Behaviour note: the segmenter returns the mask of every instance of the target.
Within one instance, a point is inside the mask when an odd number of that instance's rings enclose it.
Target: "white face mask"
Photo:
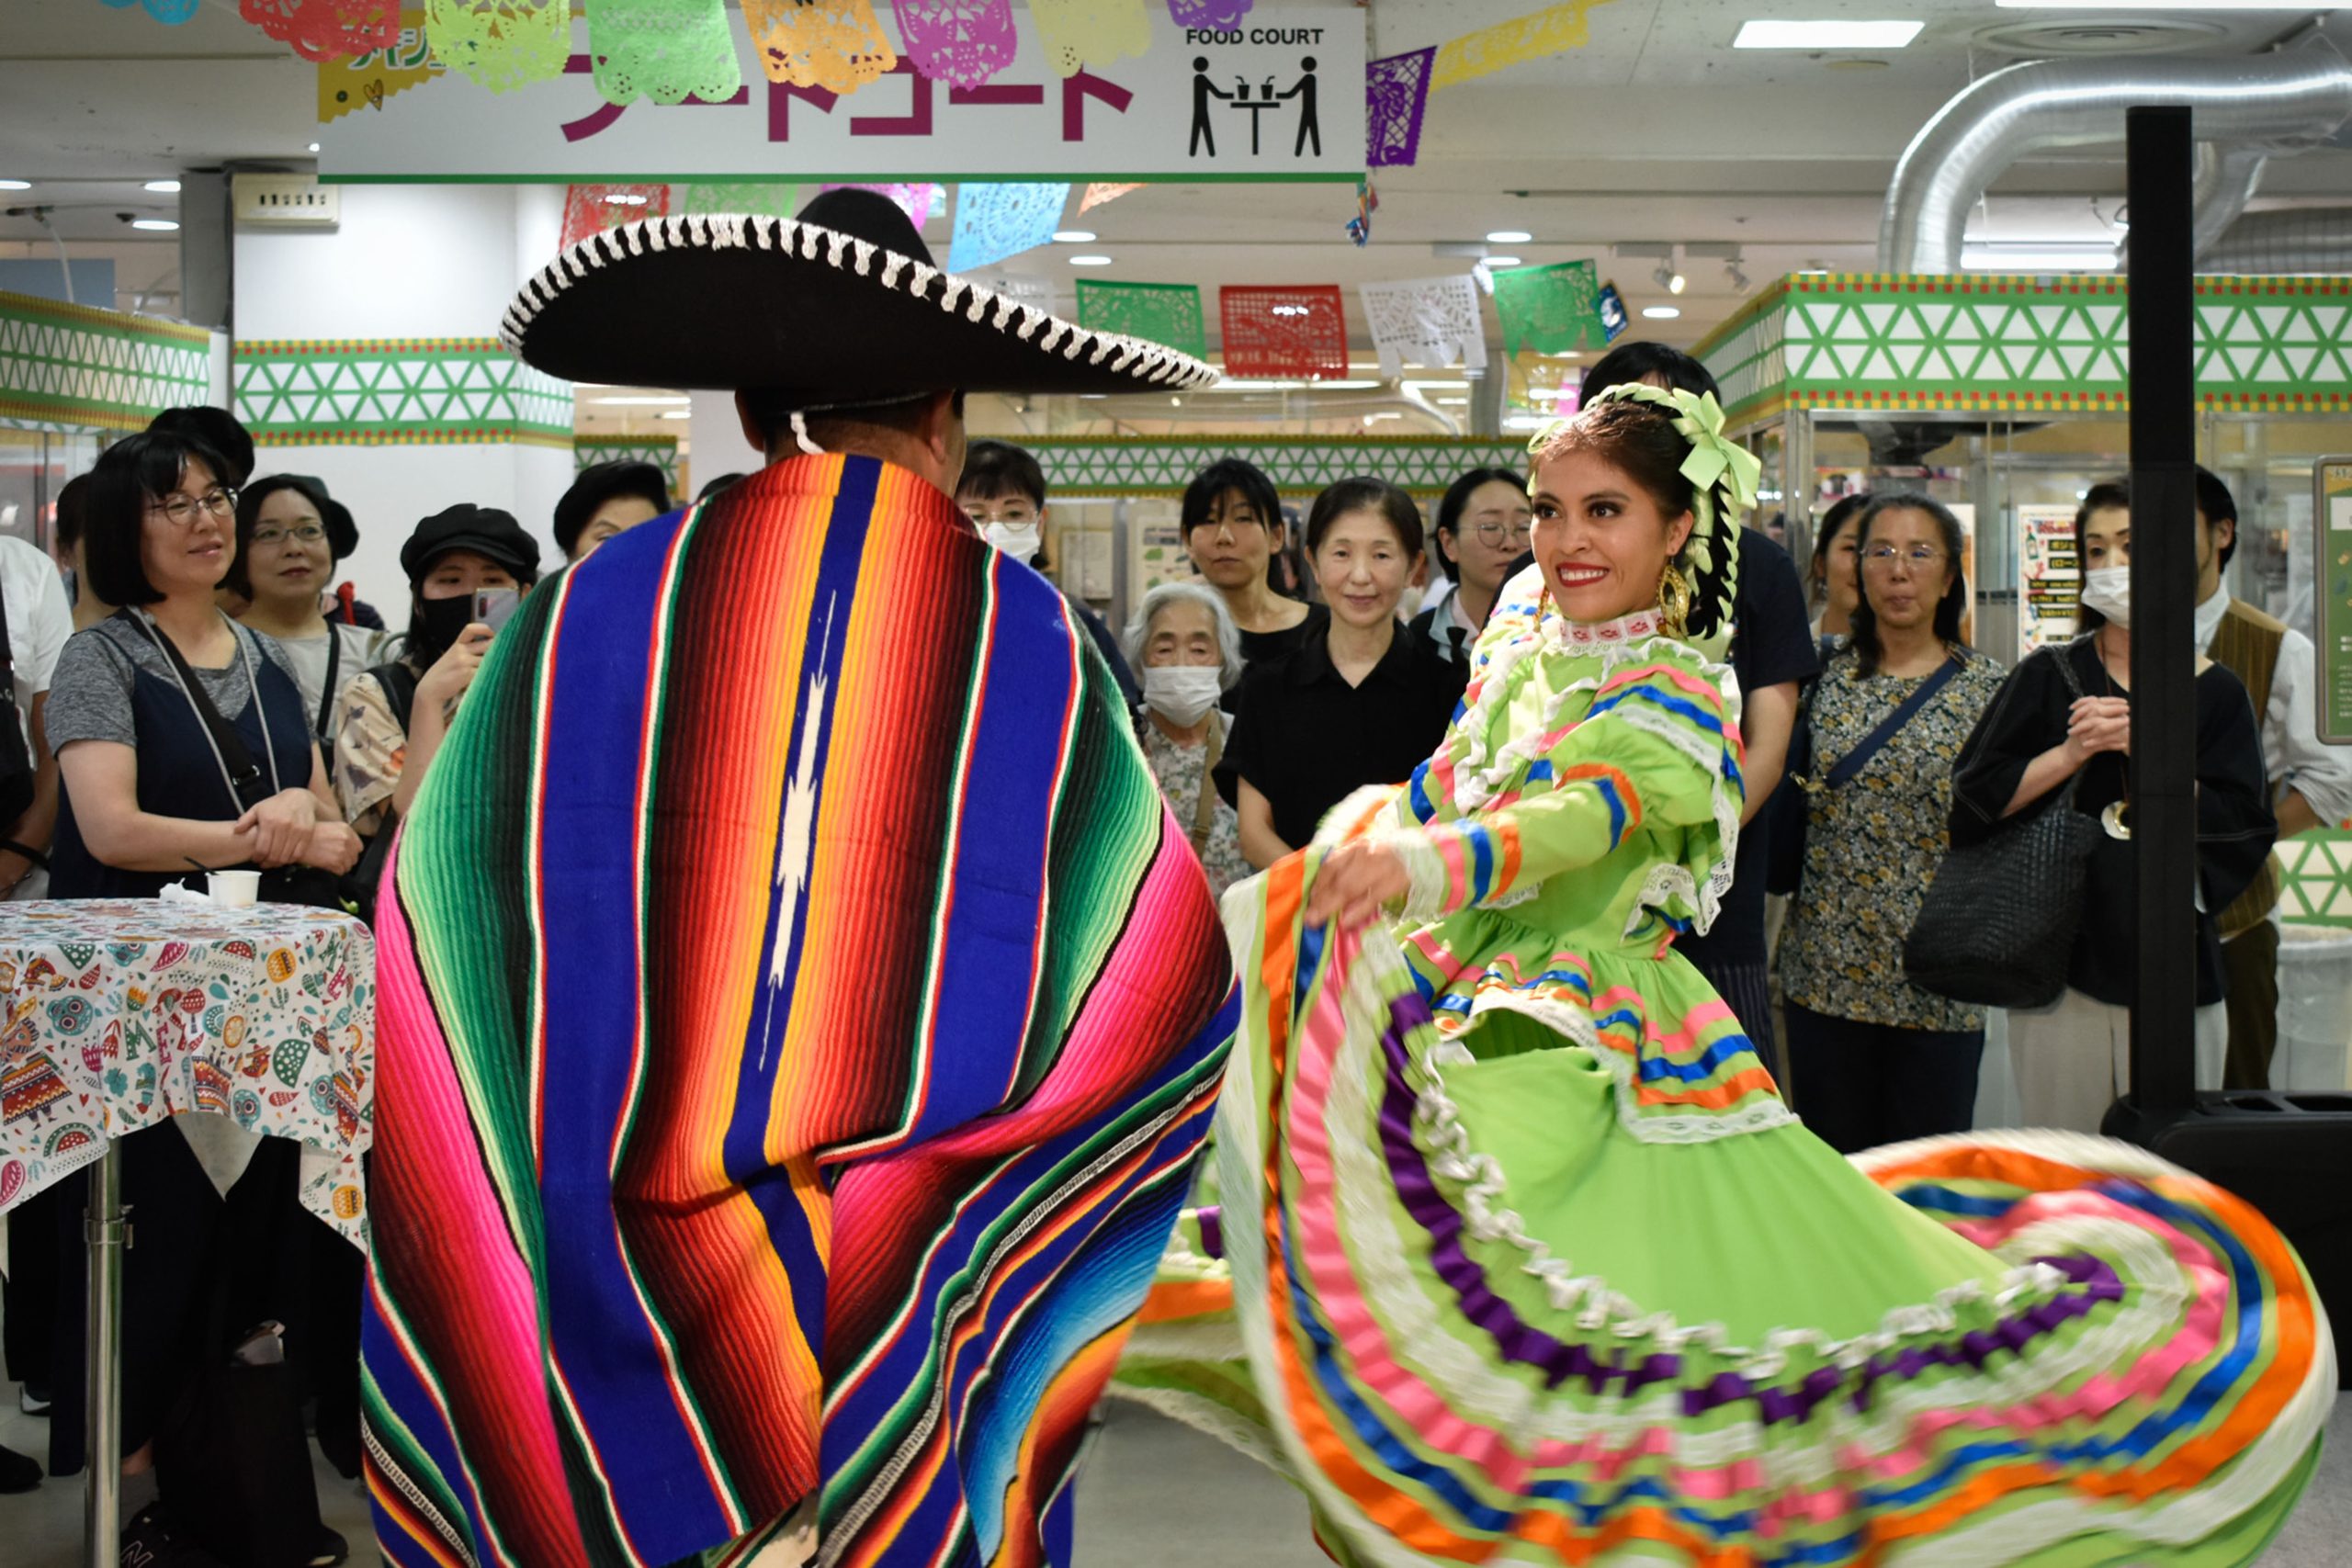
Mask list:
[[[990,522],[983,528],[984,537],[992,547],[1025,563],[1039,552],[1042,534],[1036,525]]]
[[[1219,668],[1213,666],[1158,666],[1141,671],[1143,693],[1148,705],[1179,727],[1188,728],[1199,722],[1218,701],[1222,691]]]
[[[2081,602],[2085,606],[2098,612],[2109,621],[2128,630],[2131,626],[2131,568],[2124,566],[2091,569],[2084,574]]]

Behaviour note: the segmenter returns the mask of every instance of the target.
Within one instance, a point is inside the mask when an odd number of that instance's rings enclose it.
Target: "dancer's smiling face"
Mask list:
[[[1534,473],[1532,549],[1554,601],[1566,619],[1582,624],[1605,622],[1657,604],[1664,569],[1688,540],[1695,519],[1688,509],[1672,515],[1631,475],[1591,448],[1575,448],[1541,461]]]

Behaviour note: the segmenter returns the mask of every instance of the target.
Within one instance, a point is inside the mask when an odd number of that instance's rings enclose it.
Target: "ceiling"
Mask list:
[[[2000,10],[1988,0],[1608,0],[1590,12],[1588,44],[1432,95],[1417,166],[1382,172],[1373,243],[1358,250],[1341,231],[1355,205],[1349,186],[1150,186],[1078,219],[1115,263],[1085,276],[1201,284],[1374,281],[1459,272],[1469,263],[1432,249],[1515,229],[1535,237],[1509,250],[1530,264],[1594,256],[1634,310],[1667,302],[1645,261],[1619,256],[1616,244],[1736,244],[1752,281],[1806,267],[1867,271],[1873,264],[1881,204],[1898,155],[1927,118],[1976,75],[2037,53],[2161,51],[2248,53],[2316,26],[2309,11]],[[176,264],[172,241],[133,241],[119,213],[169,217],[174,198],[142,192],[141,181],[225,163],[303,167],[315,111],[313,69],[239,17],[234,0],[206,0],[181,28],[87,0],[0,0],[0,175],[36,181],[6,204],[43,204],[73,254],[115,256],[119,285],[168,314]],[[2030,160],[2011,169],[1981,208],[1972,235],[2035,239],[2102,234],[2124,188],[2120,147]],[[1927,28],[1907,49],[1882,54],[1734,51],[1731,38],[1747,18],[1916,18]],[[1539,0],[1372,0],[1374,56],[1419,48],[1535,9]],[[1721,259],[1685,259],[1679,320],[1639,322],[1643,333],[1688,345],[1739,305]],[[2258,204],[2342,198],[2352,187],[2352,151],[2274,160]],[[0,218],[0,255],[55,254],[49,233],[27,218]],[[1052,278],[1069,301],[1069,246],[1019,257],[1008,269]]]

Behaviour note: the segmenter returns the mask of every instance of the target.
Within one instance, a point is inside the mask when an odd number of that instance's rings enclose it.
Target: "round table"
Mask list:
[[[364,1250],[368,1220],[360,1160],[372,1140],[375,961],[371,936],[359,919],[318,908],[268,904],[235,910],[199,901],[128,900],[0,903],[0,1211],[12,1207],[85,1166],[93,1166],[85,1225],[89,1252],[87,1551],[90,1563],[113,1568],[119,1555],[120,1252],[130,1234],[121,1201],[118,1138],[184,1113],[220,1114],[255,1134],[293,1138],[302,1145],[301,1201]]]

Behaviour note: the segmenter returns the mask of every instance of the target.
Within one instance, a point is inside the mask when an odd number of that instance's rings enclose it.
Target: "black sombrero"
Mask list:
[[[886,402],[942,390],[1072,393],[1189,389],[1217,379],[1214,367],[1170,348],[1125,335],[1097,333],[939,270],[914,225],[893,201],[875,192],[844,188],[821,194],[795,220],[758,215],[693,215],[636,220],[577,242],[523,287],[504,314],[500,339],[529,365],[565,380],[696,389],[763,389],[811,412]]]

